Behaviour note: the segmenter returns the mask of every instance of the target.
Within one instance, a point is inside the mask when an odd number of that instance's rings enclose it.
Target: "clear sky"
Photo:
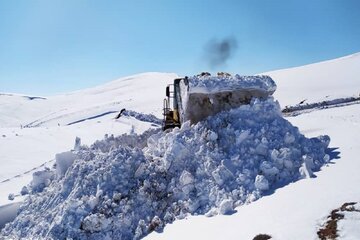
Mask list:
[[[0,0],[0,92],[11,92],[38,95],[47,95],[80,89],[97,85],[125,76],[149,71],[174,72],[183,75],[190,75],[205,71],[215,72],[224,71],[246,75],[284,68],[302,65],[360,52],[360,0],[185,0],[86,0]]]

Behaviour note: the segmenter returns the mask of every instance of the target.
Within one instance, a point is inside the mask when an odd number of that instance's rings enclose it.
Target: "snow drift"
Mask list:
[[[187,122],[180,128],[166,134],[157,130],[150,130],[141,135],[106,136],[104,140],[95,142],[91,147],[82,146],[75,154],[75,160],[64,173],[63,164],[59,172],[54,168],[47,184],[43,189],[29,187],[30,191],[15,220],[2,230],[0,237],[12,238],[61,239],[69,238],[84,239],[140,239],[153,230],[161,231],[166,224],[190,214],[205,214],[209,216],[216,214],[231,214],[235,207],[255,200],[266,194],[270,194],[277,188],[294,181],[311,176],[331,159],[326,153],[330,139],[327,135],[309,139],[300,134],[298,130],[282,117],[278,103],[271,98],[266,100],[253,99],[251,103],[232,110],[220,113],[192,126]],[[73,158],[67,159],[64,154],[65,162],[71,162]]]

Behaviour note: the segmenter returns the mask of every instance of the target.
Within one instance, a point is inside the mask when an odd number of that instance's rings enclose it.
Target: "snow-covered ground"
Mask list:
[[[13,203],[7,199],[10,193],[18,195],[22,187],[31,180],[33,172],[46,162],[50,167],[56,153],[67,151],[73,149],[76,137],[80,137],[83,144],[90,145],[96,140],[103,138],[105,134],[112,134],[117,135],[133,131],[140,133],[151,127],[151,122],[141,121],[131,116],[124,116],[117,120],[114,119],[122,108],[154,115],[161,119],[162,111],[162,101],[165,94],[164,90],[167,84],[172,82],[177,75],[164,73],[147,73],[120,79],[101,86],[61,95],[46,97],[32,97],[16,94],[0,94],[0,162],[1,166],[0,175],[0,205]]]
[[[332,159],[327,148],[330,139],[326,136],[309,139],[300,134],[298,130],[282,117],[278,104],[270,98],[266,100],[254,100],[250,104],[212,116],[194,126],[190,126],[189,122],[184,124],[181,129],[168,133],[152,132],[145,149],[144,143],[150,134],[146,136],[127,135],[116,138],[108,137],[88,148],[83,147],[73,153],[64,153],[56,157],[56,169],[39,172],[28,189],[31,193],[22,206],[15,221],[3,229],[3,235],[12,238],[78,238],[103,239],[107,237],[113,239],[137,239],[146,235],[153,229],[161,230],[164,224],[183,218],[188,214],[211,215],[232,213],[234,207],[251,202],[290,182],[309,177]],[[28,217],[33,215],[33,221]]]
[[[173,80],[178,75],[169,73],[146,73],[119,79],[100,86],[64,94],[46,97],[35,97],[16,94],[0,94],[1,110],[0,125],[3,127],[35,127],[39,126],[44,127],[61,125],[63,126],[76,121],[93,117],[100,116],[105,116],[113,111],[119,111],[123,108],[130,109],[136,111],[149,113],[161,117],[162,104],[160,104],[165,94],[165,86]]]
[[[137,119],[130,115],[126,115],[117,120],[113,119],[119,110],[123,108],[161,117],[162,101],[166,84],[171,82],[177,75],[171,74],[150,73],[124,78],[99,87],[52,97],[40,98],[26,97],[14,94],[0,94],[1,129],[0,144],[0,211],[2,211],[0,226],[11,214],[17,205],[6,205],[24,199],[17,196],[23,186],[30,182],[32,173],[43,169],[42,163],[51,168],[56,153],[73,149],[76,136],[80,137],[83,144],[89,145],[97,139],[102,139],[105,134],[140,133],[157,124],[151,121],[143,121],[146,117]],[[330,212],[346,202],[360,202],[360,192],[357,185],[360,181],[359,168],[360,144],[358,134],[360,130],[360,104],[315,111],[286,118],[307,137],[322,135],[330,135],[331,162],[315,173],[317,177],[305,179],[292,183],[281,188],[272,188],[275,192],[266,194],[251,204],[238,206],[232,215],[219,215],[214,217],[190,216],[166,226],[163,232],[150,234],[147,239],[220,239],[252,239],[256,234],[265,233],[271,235],[275,239],[316,239],[316,232],[324,224]],[[343,97],[360,96],[360,53],[342,58],[296,68],[267,73],[274,79],[278,87],[274,95],[282,107],[297,104],[304,100],[308,103]],[[359,218],[355,211],[339,222],[339,226],[341,239],[356,239],[360,230]],[[180,174],[181,181],[186,185],[193,182],[191,171],[187,169],[187,173]],[[90,218],[86,226],[91,230],[99,216]],[[230,212],[229,202],[223,203],[223,211]],[[265,188],[265,182],[258,179],[258,188]],[[9,193],[15,193],[15,201],[8,200]],[[217,140],[218,135],[210,134],[208,140]],[[191,133],[184,133],[185,138]]]
[[[354,96],[359,97],[360,93],[359,85],[360,83],[360,53],[355,54],[336,59],[313,64],[282,70],[264,73],[269,75],[276,81],[278,88],[274,95],[276,99],[279,100],[282,107],[299,104],[300,102],[309,103],[318,102],[331,99],[335,99],[343,97],[350,97]]]

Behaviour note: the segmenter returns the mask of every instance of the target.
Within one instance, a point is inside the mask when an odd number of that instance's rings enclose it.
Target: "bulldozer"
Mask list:
[[[268,76],[263,75],[257,76],[243,76],[237,75],[233,76],[228,73],[221,72],[214,76],[209,73],[205,72],[193,77],[176,78],[171,85],[170,83],[166,88],[166,97],[163,102],[163,131],[177,127],[180,128],[183,123],[190,120],[190,124],[194,124],[220,112],[229,110],[251,102],[253,98],[265,99],[272,95],[276,89],[276,83]]]

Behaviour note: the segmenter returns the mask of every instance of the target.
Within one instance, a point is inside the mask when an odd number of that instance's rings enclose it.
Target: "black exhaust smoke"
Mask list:
[[[213,70],[219,67],[224,67],[229,59],[233,56],[238,46],[237,39],[233,37],[229,37],[221,40],[213,39],[208,42],[205,47],[205,52],[204,56],[208,66]]]

